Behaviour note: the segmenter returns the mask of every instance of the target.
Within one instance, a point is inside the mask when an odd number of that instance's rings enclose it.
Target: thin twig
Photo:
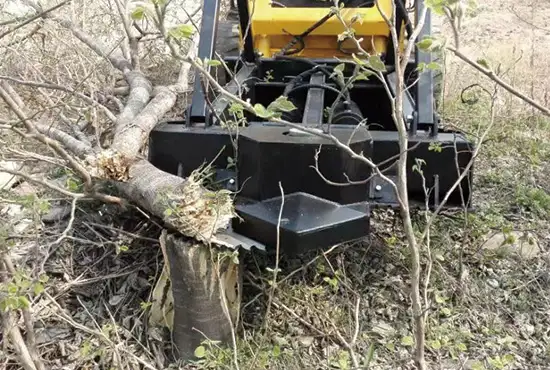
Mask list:
[[[87,170],[72,156],[60,145],[59,141],[50,138],[39,132],[36,126],[30,121],[26,115],[5,90],[0,87],[0,95],[10,108],[24,124],[29,134],[34,136],[37,140],[50,147],[59,155],[69,163],[72,169],[80,175],[87,188],[91,188],[92,182],[91,177]]]
[[[46,370],[38,352],[36,345],[36,339],[34,329],[33,320],[28,308],[22,308],[23,318],[26,330],[27,344],[24,340],[17,325],[17,323],[12,312],[9,310],[4,318],[6,327],[22,363],[26,369]],[[6,271],[13,277],[17,272],[8,254],[4,254],[2,261]]]
[[[285,196],[281,181],[279,183],[279,187],[281,194],[281,203],[278,218],[277,224],[276,249],[276,254],[275,267],[273,273],[273,280],[271,284],[271,289],[270,293],[268,297],[268,301],[265,315],[265,319],[264,323],[267,328],[269,321],[269,316],[273,299],[277,285],[277,277],[279,268],[280,250],[280,229],[285,200]]]
[[[34,81],[28,81],[22,80],[8,76],[0,76],[0,80],[4,80],[16,83],[21,85],[39,88],[62,91],[73,95],[81,99],[92,106],[97,106],[101,108],[104,112],[107,117],[110,121],[114,122],[116,121],[116,117],[109,109],[92,98],[89,97],[84,94],[74,90],[68,87],[56,84],[46,82]]]
[[[13,170],[0,166],[0,172],[3,172],[11,174],[15,176],[18,176],[32,183],[38,184],[51,190],[53,190],[66,196],[76,199],[84,198],[87,195],[79,193],[74,193],[44,180],[38,179],[31,176],[21,171]]]
[[[483,74],[513,95],[519,98],[525,102],[529,104],[541,112],[545,115],[550,117],[550,109],[544,106],[540,103],[529,97],[503,80],[491,69],[485,67],[478,63],[474,61],[459,50],[451,46],[447,46],[446,49],[450,51],[459,58]]]
[[[66,0],[62,2],[37,14],[22,22],[13,28],[1,34],[0,35],[0,40],[4,37],[29,24],[36,20],[45,16],[49,13],[56,10],[69,3],[72,0]]]

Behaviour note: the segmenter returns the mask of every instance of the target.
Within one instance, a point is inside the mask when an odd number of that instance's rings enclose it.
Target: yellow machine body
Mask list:
[[[277,7],[271,5],[271,0],[250,0],[248,4],[251,17],[251,30],[254,42],[254,48],[265,57],[272,57],[292,40],[294,36],[302,34],[321,19],[331,12],[330,7]],[[380,10],[376,6],[365,8],[340,8],[340,14],[348,26],[355,19],[352,26],[356,39],[363,39],[361,43],[362,48],[370,54],[385,54],[390,36],[390,28],[379,10],[392,19],[392,0],[378,0]],[[357,50],[354,42],[350,39],[344,40],[340,46],[337,37],[345,32],[346,28],[342,22],[337,16],[333,16],[309,34],[305,39],[305,48],[294,55],[299,57],[320,58],[349,57],[349,55],[341,51],[353,52]],[[296,44],[293,48],[297,47],[301,44]]]

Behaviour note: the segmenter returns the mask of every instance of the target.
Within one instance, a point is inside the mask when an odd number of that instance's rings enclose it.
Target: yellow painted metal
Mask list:
[[[254,41],[254,47],[266,57],[271,57],[292,39],[292,35],[300,35],[330,12],[331,8],[294,8],[272,7],[269,0],[249,0],[249,10],[251,14],[251,30]],[[389,28],[378,8],[374,6],[369,8],[342,8],[340,13],[344,21],[349,24],[354,16],[361,20],[353,23],[353,27],[357,39],[363,39],[361,45],[368,53],[386,53],[387,41],[390,36]],[[306,48],[294,56],[325,58],[350,56],[339,51],[338,38],[346,29],[338,17],[334,16],[309,34],[305,40]],[[378,0],[380,10],[390,18],[392,15],[392,0]],[[354,52],[356,47],[348,40],[341,45],[344,50]]]

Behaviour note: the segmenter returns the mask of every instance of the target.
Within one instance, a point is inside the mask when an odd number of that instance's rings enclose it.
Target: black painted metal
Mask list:
[[[368,235],[370,208],[375,207],[399,207],[393,189],[380,178],[372,175],[370,167],[341,150],[332,141],[278,124],[268,123],[253,114],[245,113],[249,125],[232,137],[216,122],[211,127],[205,113],[204,94],[196,83],[190,115],[195,126],[189,127],[182,121],[167,122],[157,127],[150,136],[149,158],[152,164],[167,172],[187,176],[198,167],[211,162],[217,169],[217,179],[225,187],[237,190],[237,212],[244,222],[233,221],[234,230],[274,248],[276,243],[277,224],[281,200],[280,183],[286,198],[281,229],[281,249],[288,253],[295,253],[312,248],[322,248]],[[313,60],[286,57],[274,58],[256,58],[251,37],[246,37],[242,56],[225,58],[229,68],[238,71],[226,88],[238,96],[245,84],[241,97],[267,107],[273,100],[290,91],[289,97],[298,109],[283,117],[307,127],[319,129],[322,122],[331,124],[331,133],[342,143],[349,143],[353,151],[364,155],[382,168],[387,176],[395,180],[395,163],[399,154],[399,139],[391,113],[391,105],[383,85],[375,79],[355,82],[349,95],[339,107],[332,122],[326,122],[325,109],[333,104],[340,88],[331,76],[334,67],[341,62],[335,59]],[[432,71],[420,73],[417,87],[406,93],[404,112],[410,131],[407,169],[409,198],[412,206],[425,207],[425,197],[422,179],[413,167],[418,159],[423,161],[422,170],[428,187],[433,188],[429,202],[432,207],[436,207],[458,180],[461,173],[472,159],[473,148],[462,134],[438,130],[435,114]],[[217,17],[219,0],[205,0],[205,12],[212,16],[201,36],[202,57],[211,55]],[[473,170],[449,196],[446,207],[471,207]],[[419,62],[429,63],[432,55],[416,50],[414,59],[407,68],[406,76],[415,70]],[[242,31],[248,26],[247,0],[237,0]],[[211,104],[216,116],[223,116],[228,107],[228,101],[218,96]],[[431,19],[429,11],[422,34],[431,34]],[[385,76],[391,89],[395,91],[395,76],[389,73]],[[356,128],[355,122],[363,117],[367,120],[367,127]],[[228,157],[237,158],[236,167],[228,168]],[[324,180],[314,168],[316,156]],[[416,1],[416,12],[422,12],[422,1]],[[254,64],[241,63],[243,58]],[[239,151],[234,150],[235,140]],[[356,182],[344,186],[350,180]]]
[[[323,123],[323,113],[325,98],[325,90],[320,88],[312,88],[308,90],[304,110],[303,118],[301,123],[308,124],[315,124],[319,126]],[[322,73],[317,73],[312,75],[310,79],[310,83],[313,84],[321,85],[325,84],[325,80],[326,76]]]
[[[256,54],[254,48],[253,40],[250,22],[250,12],[248,6],[248,0],[237,0],[237,8],[239,16],[240,27],[241,35],[244,41],[242,55],[243,60],[248,63],[253,63],[256,59]]]
[[[201,24],[200,36],[198,48],[198,56],[201,60],[208,59],[213,59],[215,50],[215,43],[217,32],[217,28],[220,4],[220,0],[204,0]],[[206,97],[208,92],[203,91],[201,80],[201,75],[198,70],[195,74],[194,89],[190,110],[188,114],[188,124],[200,123],[207,122],[207,110]],[[206,70],[210,71],[210,67],[206,66]]]
[[[336,146],[332,141],[311,134],[293,133],[288,127],[269,125],[253,125],[242,131],[239,136],[238,147],[238,182],[241,188],[240,196],[260,201],[275,197],[280,195],[279,181],[287,193],[304,192],[342,204],[349,204],[368,200],[368,183],[345,186],[336,186],[329,184],[326,180],[342,184],[348,184],[348,180],[358,182],[369,178],[371,172],[367,165],[353,159]],[[362,152],[367,156],[372,156],[372,146],[368,131],[364,128],[356,130],[354,126],[334,126],[331,133],[342,142],[350,142],[350,147],[356,152]],[[316,163],[315,158],[317,151],[319,172],[315,170]]]
[[[151,134],[149,140],[149,159],[152,164],[163,171],[174,174],[178,174],[178,166],[180,170],[179,176],[187,177],[194,170],[205,164],[211,163],[218,168],[226,168],[228,164],[228,157],[234,157],[234,150],[231,138],[226,129],[219,126],[203,127],[189,127],[183,121],[161,123]]]
[[[240,95],[241,91],[244,91],[244,85],[247,80],[254,74],[256,70],[256,66],[248,64],[243,64],[237,72],[234,77],[228,84],[223,87],[228,92],[234,95]],[[231,102],[225,96],[220,94],[215,99],[212,103],[212,107],[214,112],[215,119],[219,117],[223,119],[222,115],[226,110]]]
[[[343,206],[309,194],[298,192],[284,195],[284,204],[282,196],[251,204],[236,205],[236,209],[243,220],[234,219],[232,225],[234,231],[247,236],[264,244],[273,250],[279,245],[280,249],[287,255],[293,255],[308,251],[355,240],[368,235],[370,227],[369,222],[370,214],[365,206],[363,211],[357,208]],[[279,217],[282,208],[282,213]]]
[[[432,137],[429,133],[419,132],[414,136],[409,138],[409,148],[407,168],[407,181],[409,198],[424,207],[425,197],[421,174],[412,169],[418,158],[424,162],[422,166],[423,175],[426,179],[426,185],[431,188],[435,186],[435,176],[438,176],[438,193],[436,198],[432,197],[429,204],[435,204],[435,200],[442,199],[457,181],[472,158],[474,147],[461,133],[439,132],[437,138]],[[369,131],[373,141],[373,161],[388,174],[395,174],[395,165],[399,152],[398,133],[394,131]],[[471,207],[473,169],[471,168],[468,174],[450,195],[447,203],[447,207]],[[380,204],[395,205],[386,202]]]
[[[405,121],[409,126],[413,123],[416,112],[415,111],[415,101],[411,95],[409,90],[406,90],[404,94],[403,107],[403,114]],[[394,97],[395,96],[397,87],[396,88],[397,79],[397,75],[394,71],[386,76],[386,81]]]
[[[419,74],[416,89],[415,99],[416,103],[416,116],[410,131],[414,136],[417,128],[431,130],[433,136],[437,135],[438,131],[437,123],[435,119],[434,80],[433,71],[430,69],[426,69]],[[420,40],[427,36],[431,36],[432,32],[431,15],[431,10],[427,8],[424,24],[418,38]],[[416,47],[415,50],[415,57],[417,65],[423,64],[427,65],[432,62],[432,54],[429,52],[425,52]],[[425,8],[424,1],[416,1],[415,11],[417,21]]]

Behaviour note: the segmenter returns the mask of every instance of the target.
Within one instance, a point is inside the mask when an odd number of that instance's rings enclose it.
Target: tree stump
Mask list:
[[[165,316],[167,325],[171,329],[175,352],[180,360],[188,361],[195,358],[194,351],[205,340],[219,341],[221,345],[233,346],[232,336],[234,332],[239,318],[242,287],[242,267],[225,250],[214,246],[209,246],[178,234],[170,234],[165,231],[161,236],[161,241],[165,262],[165,271],[169,275],[170,290],[166,281],[161,279],[155,290],[163,292],[167,302],[172,302],[173,312]],[[166,302],[164,306],[169,306]]]

